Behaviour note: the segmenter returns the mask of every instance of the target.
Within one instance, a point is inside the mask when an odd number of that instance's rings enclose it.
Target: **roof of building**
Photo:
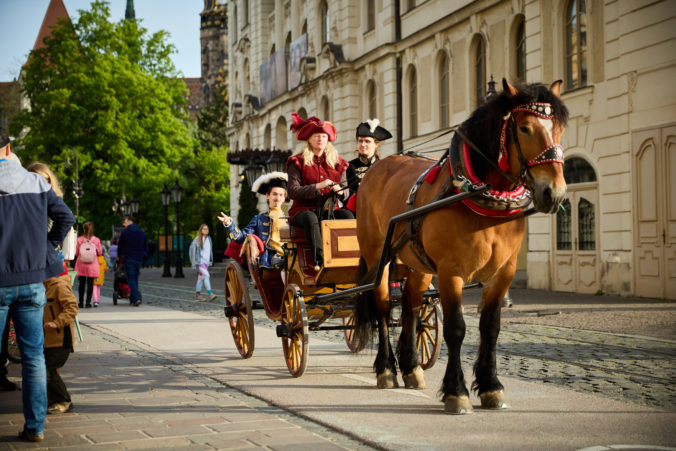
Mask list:
[[[65,18],[70,20],[67,10],[62,0],[50,0],[50,1],[41,26],[35,43],[33,49],[34,50],[41,48],[45,46],[43,41],[45,37],[49,36],[51,33],[51,29],[58,23],[59,19]]]

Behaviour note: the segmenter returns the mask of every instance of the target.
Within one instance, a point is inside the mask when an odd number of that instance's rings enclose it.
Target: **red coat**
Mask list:
[[[333,167],[329,166],[326,162],[324,155],[320,157],[313,156],[313,166],[304,165],[304,160],[302,154],[297,154],[287,159],[287,171],[293,165],[301,174],[300,186],[312,185],[319,183],[328,178],[340,184],[341,178],[349,165],[347,161],[338,156],[338,163]],[[307,210],[314,211],[317,205],[316,195],[318,195],[313,186],[312,190],[308,190],[306,196],[300,197],[294,197],[290,191],[289,195],[293,200],[289,213],[291,220],[300,212]],[[328,196],[331,191],[329,187],[318,192],[324,201]]]

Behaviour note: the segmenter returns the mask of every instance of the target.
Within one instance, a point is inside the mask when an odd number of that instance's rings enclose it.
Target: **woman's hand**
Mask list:
[[[55,322],[51,321],[46,323],[45,322],[44,327],[46,329],[58,329],[58,325]]]
[[[339,183],[335,183],[331,186],[331,190],[337,193],[339,193],[342,189],[342,188]]]
[[[316,184],[316,189],[319,190],[323,190],[323,189],[331,187],[335,185],[335,183],[333,180],[329,179],[326,179]]]
[[[224,212],[220,212],[220,215],[218,216],[218,220],[222,222],[225,227],[229,227],[233,222],[233,220],[232,218],[227,216]]]

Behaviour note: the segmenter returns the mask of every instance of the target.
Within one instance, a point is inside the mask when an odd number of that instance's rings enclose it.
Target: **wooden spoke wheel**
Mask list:
[[[284,355],[288,369],[292,376],[299,377],[304,373],[307,364],[308,352],[308,323],[304,300],[297,285],[291,283],[285,290],[282,302],[281,311],[281,326],[277,329],[284,332],[281,337]]]
[[[346,327],[344,331],[346,343],[350,351],[354,353],[359,352],[354,342],[354,338],[355,330],[354,328],[356,321],[354,314],[352,314],[347,317],[343,317],[343,323],[344,327]]]
[[[438,359],[440,353],[442,341],[441,328],[441,310],[437,302],[423,302],[418,320],[416,345],[421,368],[425,370],[432,367]]]
[[[240,265],[233,261],[226,266],[225,275],[225,300],[226,302],[225,313],[228,319],[235,344],[240,354],[244,358],[249,358],[253,355],[255,341],[252,303],[248,292],[246,280]]]

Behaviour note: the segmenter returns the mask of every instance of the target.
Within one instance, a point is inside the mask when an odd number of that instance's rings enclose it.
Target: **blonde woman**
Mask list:
[[[311,247],[316,265],[323,266],[323,256],[318,211],[333,192],[340,201],[347,202],[348,194],[346,173],[349,163],[339,156],[331,142],[336,140],[336,130],[331,122],[324,122],[315,117],[305,120],[293,112],[290,129],[297,133],[297,139],[306,142],[299,153],[289,158],[286,163],[288,178],[288,193],[293,202],[289,211],[291,225],[304,228],[307,240]],[[336,219],[350,219],[355,218],[350,211],[343,209],[337,203],[333,214]],[[328,211],[322,211],[322,217],[328,216]]]
[[[208,269],[213,263],[213,257],[212,242],[209,233],[209,227],[205,224],[201,224],[198,234],[192,242],[189,249],[189,253],[192,265],[198,270],[198,276],[196,286],[196,301],[202,302],[207,300],[212,301],[218,297],[213,294],[210,282],[210,275]],[[204,298],[200,292],[203,285],[207,290],[208,298]]]
[[[55,193],[61,198],[63,198],[63,192],[59,181],[57,177],[45,163],[37,161],[32,163],[27,167],[27,171],[42,175],[51,186]],[[77,237],[74,227],[69,232],[60,247],[62,253],[65,261],[71,261],[75,258]]]

